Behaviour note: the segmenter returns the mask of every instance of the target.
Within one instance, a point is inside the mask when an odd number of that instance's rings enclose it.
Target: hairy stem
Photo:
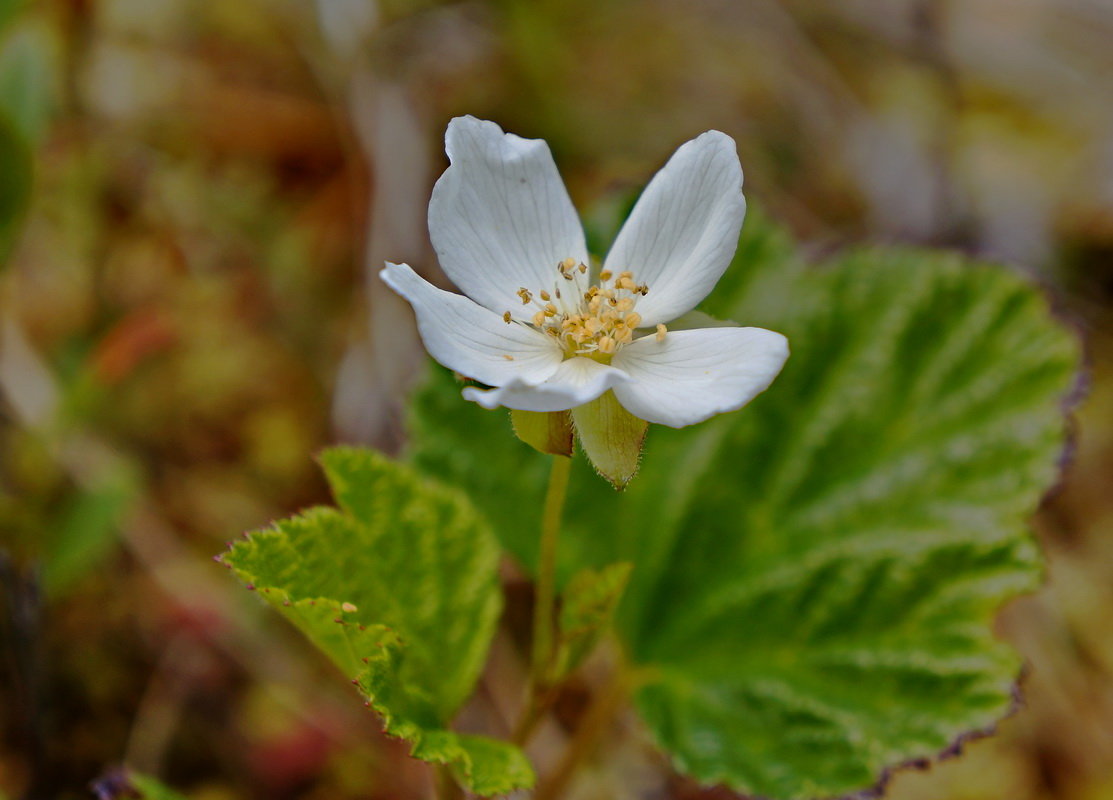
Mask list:
[[[566,496],[572,460],[568,457],[554,456],[543,512],[534,610],[529,694],[526,707],[513,733],[512,740],[520,746],[526,742],[553,700],[553,687],[548,685],[548,674],[553,658],[554,637],[555,576],[556,556],[562,512]]]
[[[557,546],[562,513],[567,491],[572,459],[564,456],[554,456],[543,512],[533,624],[533,643],[531,677],[535,687],[542,688],[552,658],[554,637],[553,624],[555,597],[555,573]]]

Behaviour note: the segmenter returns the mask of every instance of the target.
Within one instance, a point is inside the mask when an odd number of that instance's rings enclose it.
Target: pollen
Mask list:
[[[585,355],[606,362],[620,349],[634,339],[643,317],[634,310],[638,300],[649,288],[636,282],[633,271],[627,270],[616,273],[608,269],[600,272],[596,283],[586,287],[583,276],[589,276],[589,266],[573,258],[566,258],[556,263],[552,286],[532,291],[523,287],[516,293],[525,305],[532,304],[536,310],[531,317],[532,327],[554,337],[562,346],[568,356]],[[574,282],[573,290],[562,295],[560,288],[564,281]],[[504,319],[511,317],[508,311]]]

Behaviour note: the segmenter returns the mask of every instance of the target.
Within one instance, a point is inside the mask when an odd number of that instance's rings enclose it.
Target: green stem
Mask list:
[[[568,485],[572,459],[564,456],[554,456],[543,512],[533,624],[533,643],[531,677],[535,690],[543,688],[551,661],[554,637],[555,573],[557,546],[562,513]]]

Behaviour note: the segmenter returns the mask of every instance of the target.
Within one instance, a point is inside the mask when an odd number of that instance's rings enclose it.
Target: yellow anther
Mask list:
[[[655,336],[657,342],[662,342],[666,339],[667,329],[666,325],[662,323],[658,323],[656,327],[656,338]]]
[[[512,320],[512,315],[510,311],[506,311],[503,316],[503,321],[508,324],[510,324]]]
[[[632,340],[643,319],[635,310],[637,295],[646,293],[648,287],[635,283],[632,271],[624,271],[615,276],[610,270],[603,270],[599,281],[566,303],[561,301],[560,288],[538,291],[536,296],[523,286],[516,292],[525,304],[534,303],[536,310],[531,317],[532,325],[556,339],[568,355],[597,353],[607,357]],[[557,263],[557,271],[567,280],[574,280],[576,269],[582,274],[590,272],[587,264],[567,257]],[[658,339],[664,339],[665,326],[658,326]],[[507,324],[514,319],[510,311],[502,315]],[[502,356],[512,361],[513,356]]]
[[[501,355],[505,360],[510,361],[514,361],[514,357],[510,355],[506,354]]]

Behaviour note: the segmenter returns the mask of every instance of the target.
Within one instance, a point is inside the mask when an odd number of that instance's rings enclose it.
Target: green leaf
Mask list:
[[[54,31],[43,21],[31,19],[19,23],[0,43],[0,113],[6,116],[27,142],[39,141],[45,132],[57,102],[59,47]]]
[[[629,580],[632,564],[623,562],[597,570],[588,568],[580,571],[570,579],[563,594],[559,625],[557,678],[563,677],[574,672],[591,653],[610,627],[618,604]]]
[[[23,137],[17,133],[10,121],[0,112],[0,268],[9,255],[29,200],[32,176],[30,151]]]
[[[64,509],[53,535],[48,541],[43,577],[47,592],[53,597],[63,593],[88,572],[97,568],[110,551],[117,533],[139,490],[140,482],[132,467],[124,463],[108,463],[101,466],[105,473],[99,475],[96,485],[82,489]]]
[[[129,773],[128,780],[132,787],[139,793],[138,795],[141,800],[185,800],[185,796],[167,787],[159,781],[149,776],[135,773]]]
[[[4,30],[9,23],[13,20],[26,4],[26,0],[0,0],[0,33]]]
[[[834,796],[871,786],[889,766],[939,753],[963,733],[993,725],[1012,705],[1018,656],[992,636],[992,619],[1003,602],[1038,584],[1041,563],[1026,522],[1057,473],[1064,440],[1063,401],[1073,387],[1079,354],[1076,341],[1054,321],[1044,298],[1018,277],[998,267],[943,253],[905,249],[856,250],[820,267],[805,265],[785,233],[751,213],[734,264],[702,309],[711,315],[784,332],[793,350],[782,376],[748,407],[688,430],[651,427],[639,475],[622,495],[614,495],[581,464],[573,476],[562,546],[562,572],[626,560],[636,565],[617,620],[630,660],[655,678],[635,699],[654,736],[683,770],[704,781],[771,798]],[[412,458],[424,469],[465,486],[510,551],[532,568],[544,469],[512,440],[503,416],[469,407],[441,375],[418,397]]]
[[[452,764],[469,790],[479,794],[501,794],[533,784],[531,771],[521,752],[507,744],[459,735],[447,729],[449,721],[473,689],[487,653],[501,607],[497,570],[499,551],[491,532],[461,493],[420,479],[412,470],[371,451],[336,447],[320,456],[339,508],[314,508],[236,543],[222,560],[288,618],[355,680],[384,721],[387,732],[410,740],[413,755],[428,761]]]

